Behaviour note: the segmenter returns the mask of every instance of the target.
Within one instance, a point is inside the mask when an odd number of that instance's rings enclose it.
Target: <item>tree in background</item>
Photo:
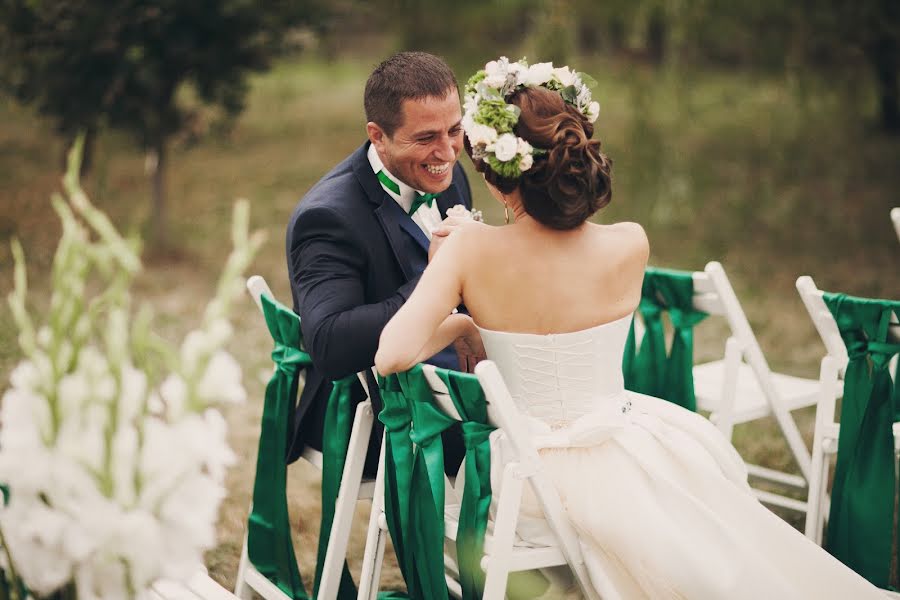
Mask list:
[[[21,102],[34,105],[40,113],[52,119],[60,133],[69,136],[82,129],[92,132],[103,126],[127,132],[154,157],[151,235],[158,246],[167,244],[165,184],[169,143],[173,135],[187,127],[196,114],[183,100],[185,88],[189,88],[200,103],[223,110],[230,117],[240,112],[248,89],[247,74],[267,68],[272,58],[282,49],[286,33],[297,26],[319,24],[325,19],[323,0],[279,0],[259,2],[252,0],[116,0],[104,3],[91,0],[0,0],[0,86]]]

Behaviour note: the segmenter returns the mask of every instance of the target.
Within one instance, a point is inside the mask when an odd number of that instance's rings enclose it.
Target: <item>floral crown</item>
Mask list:
[[[595,122],[599,112],[599,103],[592,100],[590,89],[597,83],[586,74],[572,71],[566,66],[555,68],[551,62],[539,63],[529,66],[524,59],[512,63],[504,56],[497,60],[489,62],[469,79],[465,88],[463,126],[471,148],[473,159],[485,161],[495,173],[505,178],[514,179],[533,166],[533,157],[547,151],[534,148],[526,141],[512,133],[521,112],[517,106],[507,103],[506,99],[519,89],[538,86],[559,92],[565,102],[575,107],[590,122]]]

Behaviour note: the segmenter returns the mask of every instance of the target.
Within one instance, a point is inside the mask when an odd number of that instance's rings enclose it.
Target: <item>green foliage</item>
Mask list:
[[[487,154],[484,159],[488,162],[493,170],[501,176],[510,179],[517,179],[521,174],[519,166],[519,155],[508,161],[501,161],[493,154]]]
[[[177,102],[177,93],[184,84],[191,84],[202,102],[222,107],[230,115],[241,110],[247,89],[246,74],[264,69],[279,50],[287,30],[322,15],[315,0],[256,3],[251,0],[207,0],[196,2],[121,0],[100,3],[87,0],[4,0],[0,5],[0,85],[22,102],[34,104],[40,112],[52,118],[60,130],[71,134],[81,128],[105,124],[131,132],[144,146],[152,147],[180,129],[192,115]]]
[[[512,132],[515,125],[518,121],[520,110],[516,105],[508,104],[502,99],[497,100],[483,100],[479,103],[477,112],[474,116],[474,120],[479,123],[489,126],[496,130],[499,134]]]

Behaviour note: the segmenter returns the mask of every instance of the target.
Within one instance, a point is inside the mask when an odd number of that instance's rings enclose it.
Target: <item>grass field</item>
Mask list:
[[[722,261],[773,368],[815,377],[823,351],[793,286],[797,275],[811,274],[820,287],[861,295],[900,298],[900,280],[896,277],[900,248],[887,213],[898,200],[900,140],[883,137],[868,125],[864,89],[853,98],[825,83],[737,72],[665,71],[586,58],[577,65],[599,80],[595,95],[602,105],[596,133],[614,162],[614,202],[596,218],[603,222],[633,220],[643,223],[651,240],[653,265],[700,270],[708,259]],[[370,65],[360,59],[330,63],[308,60],[285,62],[254,80],[246,111],[228,131],[213,128],[196,143],[176,145],[171,154],[169,186],[171,233],[176,248],[149,256],[135,294],[155,304],[162,335],[181,335],[197,321],[221,266],[233,199],[250,198],[253,224],[270,235],[252,270],[266,277],[278,297],[290,298],[283,252],[284,227],[293,206],[314,181],[363,141],[362,90]],[[40,311],[48,282],[47,271],[60,229],[48,199],[58,185],[63,144],[48,125],[27,110],[0,99],[0,292],[11,290],[12,272],[8,238],[20,237],[28,257],[33,309]],[[227,587],[233,584],[251,490],[264,380],[269,371],[269,342],[262,322],[249,299],[236,318],[237,335],[231,349],[242,364],[251,401],[227,414],[239,461],[228,477],[229,494],[219,517],[220,544],[206,557],[211,575]],[[93,170],[84,187],[123,231],[145,229],[150,195],[142,153],[121,135],[106,133],[98,139]],[[312,572],[318,514],[316,475],[301,467],[291,469],[291,516],[298,529],[296,544],[305,576]],[[738,428],[734,442],[745,457],[775,468],[791,466],[789,455],[771,422]],[[5,379],[18,355],[10,314],[5,306],[0,311],[0,375]],[[724,327],[711,320],[698,328],[697,359],[712,358],[723,352]],[[472,176],[475,203],[490,223],[502,222],[501,210]],[[362,556],[363,519],[350,546],[356,561]],[[402,585],[397,569],[389,564],[385,585]],[[799,416],[806,436],[812,437],[809,412]],[[472,73],[476,64],[455,64],[458,74]]]

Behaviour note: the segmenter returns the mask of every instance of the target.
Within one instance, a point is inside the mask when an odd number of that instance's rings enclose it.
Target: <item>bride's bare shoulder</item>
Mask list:
[[[639,223],[633,222],[620,222],[612,224],[598,226],[601,234],[618,247],[630,250],[639,254],[649,254],[649,242],[645,231]]]

